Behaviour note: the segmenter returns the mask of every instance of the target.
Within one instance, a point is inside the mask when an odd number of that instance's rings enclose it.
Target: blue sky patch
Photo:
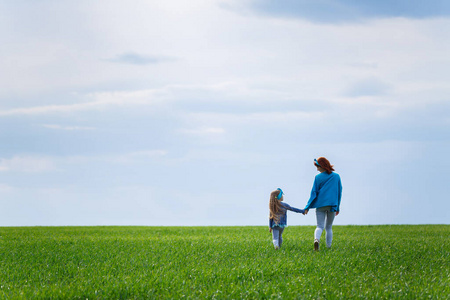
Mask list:
[[[355,22],[367,19],[388,18],[399,17],[419,19],[422,18],[445,17],[450,16],[450,2],[438,0],[430,1],[414,0],[410,1],[406,0],[390,0],[368,1],[346,0],[252,0],[250,4],[251,9],[261,14],[273,16],[298,18],[305,19],[316,22],[330,23],[349,22]]]

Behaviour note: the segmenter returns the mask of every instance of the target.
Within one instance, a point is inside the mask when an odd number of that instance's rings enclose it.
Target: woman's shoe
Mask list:
[[[319,240],[315,239],[314,244],[314,251],[319,251]]]

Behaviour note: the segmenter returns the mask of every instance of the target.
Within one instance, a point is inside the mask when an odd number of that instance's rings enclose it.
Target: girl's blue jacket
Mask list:
[[[316,175],[312,189],[310,198],[305,208],[303,209],[307,210],[313,208],[318,208],[327,206],[331,206],[331,211],[336,212],[340,211],[340,205],[342,194],[342,187],[341,180],[339,174],[333,172],[329,174],[325,172]]]
[[[269,227],[272,228],[277,226],[278,227],[286,227],[287,225],[287,210],[290,210],[299,213],[304,213],[304,210],[295,208],[290,206],[289,204],[282,202],[281,201],[281,205],[284,209],[282,211],[279,222],[277,223],[275,223],[273,219],[269,219]]]

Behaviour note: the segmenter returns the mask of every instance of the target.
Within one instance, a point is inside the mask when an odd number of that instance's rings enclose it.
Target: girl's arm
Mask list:
[[[288,204],[286,203],[281,203],[282,206],[288,210],[298,213],[302,213],[302,215],[305,211],[306,210],[295,208],[296,207],[292,207]]]

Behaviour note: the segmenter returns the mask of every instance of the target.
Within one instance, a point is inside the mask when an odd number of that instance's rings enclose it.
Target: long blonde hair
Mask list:
[[[278,195],[282,192],[280,190],[276,190],[271,192],[270,197],[269,206],[270,216],[269,214],[269,219],[273,219],[276,224],[280,221],[280,217],[284,209],[281,204],[282,199],[283,201],[283,196],[279,199],[277,199]]]

